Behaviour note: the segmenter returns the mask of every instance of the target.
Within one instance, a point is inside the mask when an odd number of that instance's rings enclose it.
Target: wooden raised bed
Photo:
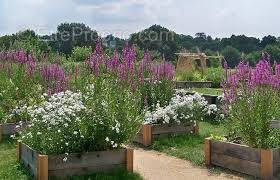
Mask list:
[[[206,166],[214,165],[226,168],[235,171],[253,176],[258,178],[265,179],[280,179],[280,149],[268,149],[268,150],[252,148],[244,145],[237,144],[226,142],[212,140],[208,138],[205,141],[205,145],[204,149],[205,155],[205,162]]]
[[[218,98],[218,97],[219,96],[215,95],[201,94],[202,97],[204,97],[208,104],[218,104],[219,103]],[[187,95],[193,95],[196,93],[192,92],[187,92]]]
[[[35,179],[40,180],[47,180],[51,177],[56,178],[65,178],[76,175],[84,175],[93,173],[98,172],[107,172],[116,169],[122,168],[126,168],[129,172],[133,172],[133,156],[134,152],[133,149],[129,149],[129,148],[117,150],[83,153],[74,153],[67,155],[42,155],[33,150],[29,147],[19,142],[18,141],[17,150],[17,155],[18,161],[22,163],[24,167],[28,169],[30,173]],[[66,161],[62,160],[67,157]]]
[[[213,82],[211,81],[177,81],[175,82],[176,84],[176,88],[178,89],[193,88],[211,88],[213,86]]]
[[[154,140],[160,137],[163,137],[171,135],[179,135],[191,133],[198,133],[199,129],[198,124],[196,126],[193,124],[170,125],[168,124],[158,125],[160,124],[144,124],[146,125],[142,125],[142,127],[140,131],[134,141],[141,144],[145,146],[150,146]]]
[[[16,126],[19,124],[13,123],[7,123],[3,124],[0,124],[0,142],[3,140],[4,136],[10,136],[16,133]]]

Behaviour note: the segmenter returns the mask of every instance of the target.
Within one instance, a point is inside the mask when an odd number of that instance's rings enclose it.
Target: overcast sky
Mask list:
[[[120,37],[126,37],[131,33],[144,29],[154,24],[159,24],[168,28],[178,33],[193,35],[197,32],[204,32],[209,35],[216,37],[225,37],[234,34],[244,34],[250,36],[262,37],[269,34],[277,36],[280,36],[280,1],[278,0],[0,0],[0,34],[8,34],[29,28],[34,29],[37,33],[44,34],[55,32],[58,24],[62,22],[82,22],[88,25],[93,29],[97,30],[101,35],[111,33]]]

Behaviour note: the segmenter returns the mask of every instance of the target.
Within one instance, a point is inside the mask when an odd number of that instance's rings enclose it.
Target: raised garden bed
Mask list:
[[[140,131],[134,141],[141,144],[145,146],[150,146],[154,140],[160,137],[162,137],[172,135],[179,135],[191,133],[198,133],[199,128],[198,125],[191,124],[171,125],[165,124],[161,125],[157,124],[145,124],[147,125],[143,125]]]
[[[84,153],[74,153],[67,155],[42,155],[33,150],[29,147],[22,143],[18,142],[17,150],[18,156],[17,154],[18,161],[22,163],[24,167],[28,169],[30,173],[35,179],[42,180],[46,180],[51,177],[56,178],[65,178],[76,175],[84,175],[93,173],[98,172],[107,172],[116,169],[122,168],[126,168],[128,171],[133,172],[133,149],[128,149],[130,148],[109,151],[105,151]],[[66,162],[63,158],[67,157]]]
[[[200,96],[204,97],[208,104],[218,104],[218,96],[215,95],[211,95],[203,94]],[[193,95],[196,93],[191,92],[186,93],[189,95]]]
[[[204,149],[205,153],[205,162],[206,166],[214,165],[229,169],[235,171],[253,176],[258,178],[265,179],[280,179],[280,149],[268,149],[268,150],[252,148],[245,145],[236,144],[227,142],[217,141],[206,138],[205,141],[205,145]]]
[[[211,88],[213,84],[213,82],[211,81],[177,81],[175,82],[176,84],[176,88],[179,89],[194,88]]]
[[[3,140],[4,136],[10,136],[16,133],[16,126],[19,124],[15,123],[7,123],[3,124],[0,124],[0,142]]]

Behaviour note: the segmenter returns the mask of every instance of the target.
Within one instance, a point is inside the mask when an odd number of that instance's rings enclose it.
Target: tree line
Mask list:
[[[280,63],[280,38],[270,35],[266,36],[261,39],[254,37],[250,37],[243,35],[232,35],[231,37],[219,38],[214,38],[202,32],[196,34],[194,37],[189,35],[179,34],[159,25],[154,25],[142,31],[131,34],[128,39],[123,39],[109,35],[106,37],[99,37],[98,33],[94,30],[82,23],[63,23],[58,25],[56,33],[49,35],[38,35],[32,30],[26,30],[10,35],[5,35],[0,38],[0,49],[5,50],[22,48],[33,53],[54,52],[70,56],[75,47],[90,47],[94,49],[95,44],[98,39],[102,39],[104,47],[109,51],[119,50],[120,52],[125,42],[133,44],[142,51],[147,50],[151,51],[154,56],[164,58],[168,61],[175,62],[177,58],[175,53],[183,51],[190,52],[203,52],[209,55],[213,55],[222,54],[227,61],[230,67],[234,67],[239,63],[241,59],[247,60],[251,65],[255,65],[262,55],[264,53],[268,54],[272,63],[275,61]]]

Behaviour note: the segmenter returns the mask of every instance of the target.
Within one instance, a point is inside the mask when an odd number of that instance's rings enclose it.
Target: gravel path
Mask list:
[[[236,177],[232,175],[223,174],[215,176],[216,175],[210,175],[207,169],[203,168],[194,167],[188,162],[177,158],[171,157],[161,153],[154,151],[140,149],[136,149],[134,157],[135,157],[135,162],[134,166],[136,171],[143,176],[145,180],[214,180],[237,179],[241,179],[240,177]]]

